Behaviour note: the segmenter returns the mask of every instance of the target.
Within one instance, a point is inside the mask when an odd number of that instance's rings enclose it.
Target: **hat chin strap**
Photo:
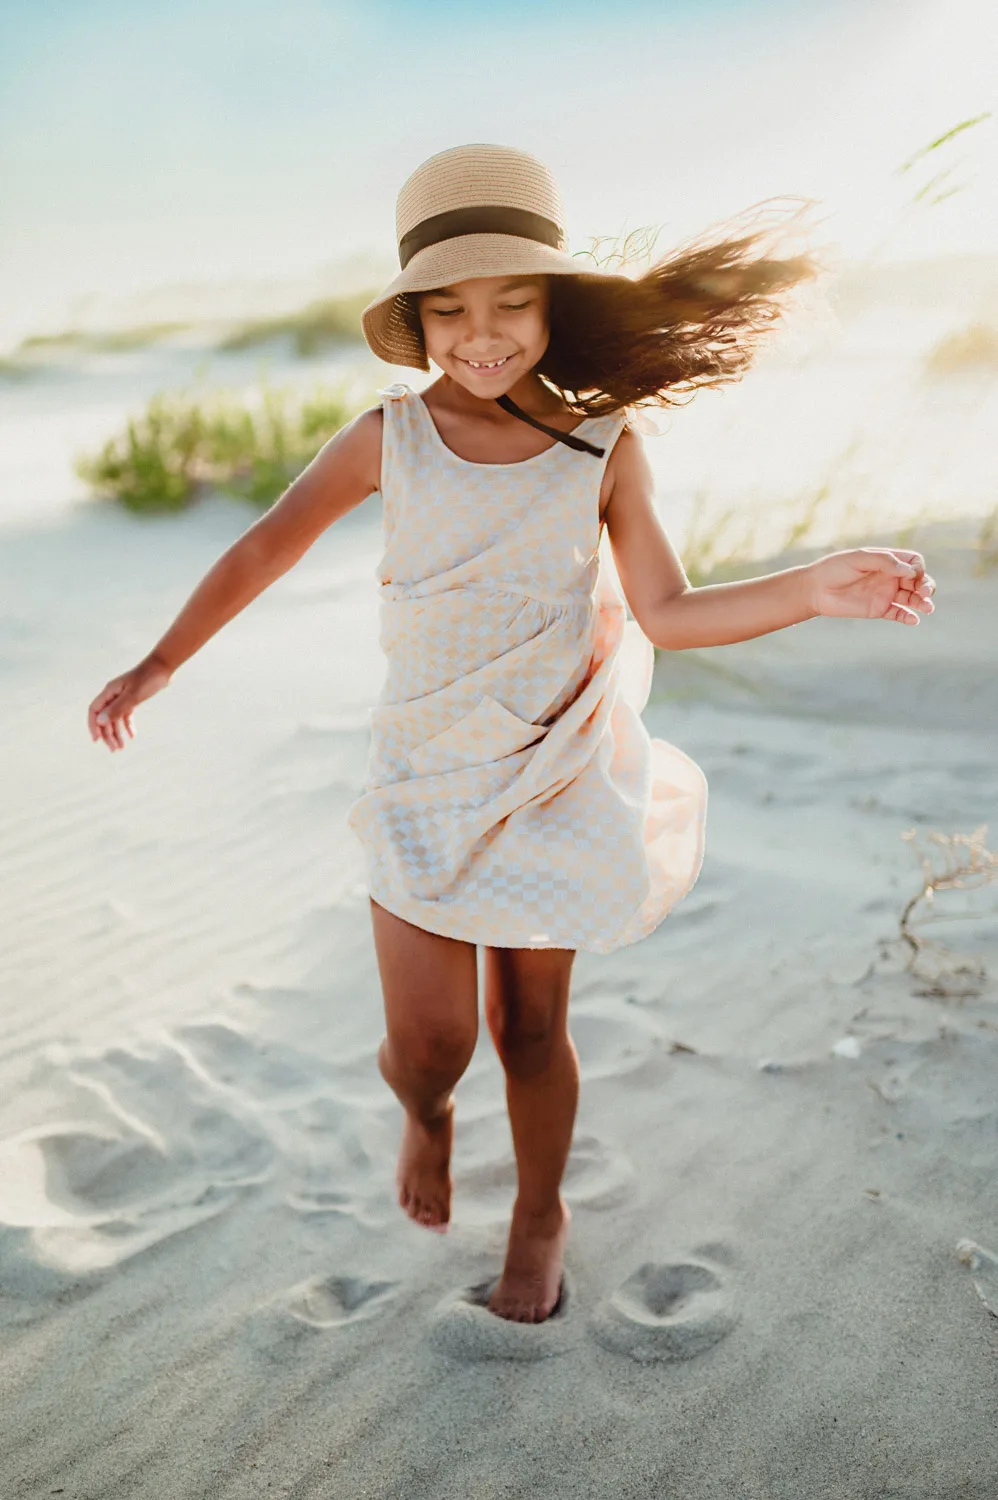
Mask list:
[[[572,433],[566,433],[544,423],[525,412],[506,394],[494,399],[499,406],[512,415],[577,451],[586,452],[594,456],[601,457],[605,454],[605,448],[589,443]]]

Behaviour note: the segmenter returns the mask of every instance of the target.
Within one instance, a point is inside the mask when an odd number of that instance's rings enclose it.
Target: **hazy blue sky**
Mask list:
[[[176,0],[168,7],[103,0],[7,0],[0,10],[0,277],[6,322],[50,322],[86,292],[123,293],[171,281],[297,274],[356,250],[392,253],[394,196],[405,175],[429,153],[466,140],[493,140],[529,148],[550,163],[563,187],[573,248],[593,235],[654,223],[676,238],[773,193],[803,194],[827,202],[831,229],[848,251],[862,252],[885,228],[907,185],[891,175],[903,158],[959,119],[993,106],[998,30],[992,0],[723,0],[559,4],[510,0],[500,6],[425,0],[281,0]],[[909,226],[898,249],[998,248],[998,126],[992,121],[967,136],[964,176],[973,187]]]

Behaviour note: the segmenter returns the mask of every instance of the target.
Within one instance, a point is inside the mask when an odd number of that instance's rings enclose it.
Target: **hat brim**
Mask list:
[[[363,333],[373,352],[388,363],[429,370],[429,364],[421,335],[403,315],[398,299],[412,293],[429,291],[470,278],[506,275],[571,275],[603,280],[620,278],[621,272],[599,271],[584,259],[532,240],[500,233],[480,233],[455,237],[422,249],[380,295],[362,311]]]

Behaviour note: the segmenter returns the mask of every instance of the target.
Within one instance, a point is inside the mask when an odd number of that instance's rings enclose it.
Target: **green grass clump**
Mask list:
[[[133,512],[166,512],[183,510],[208,490],[222,490],[263,506],[273,501],[301,471],[325,442],[363,408],[349,397],[345,387],[334,389],[319,387],[308,396],[295,398],[285,390],[264,387],[257,401],[248,402],[221,390],[198,396],[186,393],[162,394],[153,397],[142,416],[129,420],[125,432],[109,440],[98,453],[78,458],[75,472],[96,491],[112,497]]]
[[[376,294],[373,290],[327,299],[314,301],[298,312],[284,316],[249,321],[226,337],[219,347],[225,351],[254,347],[277,337],[285,336],[291,339],[296,353],[302,357],[311,356],[324,347],[362,340],[361,312]]]

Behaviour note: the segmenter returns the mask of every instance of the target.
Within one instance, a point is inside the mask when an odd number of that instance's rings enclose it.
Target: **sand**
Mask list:
[[[562,1308],[539,1328],[502,1323],[482,1306],[499,1268],[515,1178],[499,1070],[486,1034],[458,1091],[454,1222],[444,1238],[414,1227],[394,1204],[392,1176],[401,1112],[374,1067],[381,1006],[360,868],[344,815],[364,769],[366,710],[378,686],[373,589],[377,518],[365,510],[342,524],[135,715],[138,737],[121,756],[89,743],[84,708],[104,681],[147,650],[205,568],[248,521],[239,505],[217,502],[183,517],[141,523],[98,505],[58,524],[5,533],[0,564],[0,663],[4,708],[0,1123],[0,1495],[101,1500],[336,1496],[348,1500],[490,1500],[494,1497],[654,1497],[660,1500],[992,1500],[998,1492],[998,1085],[995,886],[966,901],[973,918],[928,930],[963,955],[909,973],[896,939],[900,911],[920,882],[906,828],[966,833],[993,818],[998,784],[995,584],[953,534],[926,548],[939,583],[937,616],[916,628],[819,620],[755,643],[660,659],[646,723],[699,760],[711,783],[707,857],[697,888],[650,939],[610,957],[579,956],[571,1015],[584,1084],[565,1192],[574,1216]]]

